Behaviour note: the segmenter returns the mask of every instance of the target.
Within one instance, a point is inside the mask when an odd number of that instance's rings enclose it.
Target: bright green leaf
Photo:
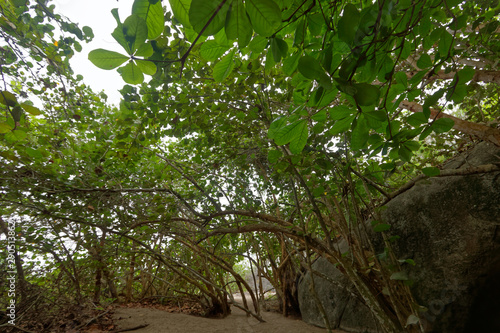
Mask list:
[[[149,43],[145,43],[144,45],[143,43],[135,53],[134,56],[138,57],[142,57],[146,58],[150,57],[154,54],[154,50],[151,44]]]
[[[223,2],[219,0],[192,0],[189,11],[189,20],[191,25],[195,31],[205,36],[214,35],[223,28],[226,20],[226,16],[228,8],[228,1],[221,6]]]
[[[189,13],[191,2],[193,0],[169,0],[170,6],[174,15],[175,18],[185,27],[190,27],[191,25],[189,19]]]
[[[227,78],[232,71],[234,67],[234,63],[233,59],[234,55],[234,50],[225,56],[214,66],[213,71],[213,77],[216,82],[221,82]]]
[[[115,68],[121,65],[130,58],[124,55],[117,52],[101,49],[97,49],[89,52],[88,58],[94,65],[101,69],[110,70]]]
[[[232,2],[231,9],[227,12],[227,17],[225,23],[225,32],[228,39],[233,40],[238,40],[238,44],[240,49],[245,47],[250,42],[252,35],[253,29],[249,18],[246,11],[242,0],[236,0]]]
[[[146,21],[141,17],[137,15],[131,15],[124,21],[123,26],[123,32],[128,45],[131,52],[135,52],[138,48],[144,44],[148,37],[148,29]]]
[[[13,128],[11,126],[6,123],[0,123],[0,134],[2,134],[10,132]]]
[[[24,110],[32,115],[36,116],[41,114],[41,112],[38,108],[28,104],[23,103],[21,106]]]
[[[122,77],[125,82],[129,84],[139,84],[143,82],[144,80],[143,72],[140,69],[135,63],[131,62],[130,62],[125,66],[118,69],[118,70]]]
[[[155,4],[151,4],[150,0],[135,0],[132,7],[132,14],[136,14],[146,21],[148,32],[147,38],[151,40],[156,38],[163,32],[164,28],[164,15],[161,1],[156,2]]]
[[[230,46],[223,46],[219,44],[215,41],[214,40],[210,40],[203,43],[200,49],[200,54],[205,60],[210,61],[214,61],[218,59],[228,50],[229,50]]]
[[[156,73],[157,69],[156,65],[153,62],[145,60],[135,60],[136,63],[140,70],[145,74],[149,75],[153,75]]]

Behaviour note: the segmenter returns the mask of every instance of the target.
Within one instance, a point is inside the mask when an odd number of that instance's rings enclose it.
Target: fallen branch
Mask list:
[[[109,333],[115,333],[131,331],[135,330],[149,326],[149,324],[143,324],[134,327],[122,329],[112,331]]]
[[[468,175],[495,172],[500,171],[500,166],[493,164],[488,164],[475,167],[466,168],[462,169],[449,169],[441,170],[439,175],[435,176],[431,178],[438,177],[461,176]],[[431,177],[421,174],[395,191],[389,194],[389,197],[380,205],[382,206],[388,203],[390,200],[412,188],[417,182]]]
[[[485,141],[491,142],[497,146],[500,146],[500,130],[495,128],[489,127],[485,125],[477,123],[466,121],[450,115],[443,113],[438,110],[431,108],[431,116],[433,119],[446,118],[452,119],[455,123],[453,128],[465,134],[476,136],[482,140]],[[404,108],[410,111],[415,113],[423,111],[423,106],[415,102],[404,101],[400,103],[400,107]]]

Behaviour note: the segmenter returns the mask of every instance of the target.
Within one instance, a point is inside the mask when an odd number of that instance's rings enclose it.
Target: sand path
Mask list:
[[[223,319],[211,319],[192,316],[184,314],[170,313],[152,308],[131,308],[119,307],[114,310],[114,318],[119,330],[145,325],[147,326],[129,332],[144,333],[223,333],[227,332],[236,333],[326,333],[325,329],[309,325],[299,319],[287,318],[275,312],[263,312],[262,317],[267,322],[263,323],[252,317],[247,317],[245,312],[232,306],[232,314]],[[333,331],[339,333],[343,331]]]

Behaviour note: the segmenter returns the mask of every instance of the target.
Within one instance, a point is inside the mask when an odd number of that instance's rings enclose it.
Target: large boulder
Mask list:
[[[413,259],[417,265],[404,267],[413,283],[411,290],[417,302],[428,310],[421,314],[426,332],[454,333],[463,332],[500,332],[500,172],[490,172],[440,177],[419,181],[412,188],[390,201],[383,212],[384,222],[392,225],[389,234],[401,237],[393,245],[397,257],[401,259]],[[332,326],[355,332],[378,332],[377,324],[371,324],[371,314],[358,298],[348,291],[353,287],[338,270],[325,260],[315,267],[335,280],[334,284],[319,276],[315,276],[315,285],[322,302],[330,316]],[[471,150],[449,162],[443,169],[464,169],[489,164],[500,164],[500,148],[483,142]],[[299,285],[299,296],[303,318],[307,322],[324,327],[319,311],[310,299],[308,274]]]

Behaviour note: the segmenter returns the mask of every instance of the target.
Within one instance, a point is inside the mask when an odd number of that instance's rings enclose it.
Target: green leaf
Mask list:
[[[305,77],[309,79],[313,79],[317,81],[322,85],[328,90],[332,89],[331,78],[327,75],[325,71],[321,66],[318,60],[311,56],[307,55],[300,58],[298,64],[298,69],[301,74]]]
[[[189,20],[191,25],[195,31],[205,36],[214,35],[223,28],[226,20],[226,16],[228,8],[228,1],[221,7],[222,1],[220,0],[192,0],[189,11]]]
[[[11,93],[7,91],[0,91],[0,103],[12,107],[18,104],[17,99],[14,94]]]
[[[360,15],[356,7],[352,4],[348,4],[344,7],[343,14],[338,23],[338,34],[340,39],[348,44],[352,44],[354,41],[358,27],[360,19]]]
[[[300,136],[303,130],[303,126],[308,124],[303,120],[299,119],[278,130],[274,136],[275,143],[278,145],[283,145],[289,143],[294,140],[296,136]]]
[[[357,119],[356,125],[352,131],[351,140],[351,146],[352,150],[358,150],[364,148],[368,140],[369,136],[369,129],[363,116],[362,116]]]
[[[24,140],[27,136],[27,134],[25,131],[19,130],[14,130],[5,134],[5,139],[10,142],[20,141]]]
[[[238,44],[241,49],[248,45],[251,39],[253,30],[251,23],[246,11],[242,0],[236,0],[232,2],[231,9],[227,12],[227,17],[225,23],[225,32],[228,39],[233,40],[238,39]]]
[[[9,132],[14,128],[12,127],[6,123],[0,123],[0,134],[4,134]]]
[[[254,35],[254,36],[250,43],[249,42],[249,47],[252,52],[256,54],[259,54],[263,52],[267,45],[268,41],[265,37],[258,35]]]
[[[471,67],[468,66],[464,68],[457,73],[458,79],[458,84],[464,84],[468,82],[473,78],[475,73],[475,69]]]
[[[169,0],[170,6],[174,15],[175,18],[185,27],[190,27],[191,25],[189,19],[189,13],[191,2],[193,0]]]
[[[148,37],[148,29],[146,21],[138,15],[133,14],[127,18],[123,24],[123,32],[131,53],[134,53],[138,48],[144,44]]]
[[[288,44],[280,38],[276,37],[271,39],[271,42],[270,49],[272,53],[275,62],[278,63],[280,62],[282,58],[286,57],[288,54]]]
[[[311,118],[312,119],[315,121],[320,122],[325,122],[327,117],[327,112],[324,108],[324,110],[322,110],[313,115]]]
[[[431,127],[435,133],[443,133],[447,132],[452,129],[455,124],[453,120],[449,118],[444,118],[444,117],[434,121]]]
[[[417,127],[428,122],[428,118],[425,116],[423,112],[418,112],[409,116],[407,119],[408,124],[409,124],[414,127]]]
[[[211,62],[216,60],[220,58],[231,46],[221,45],[217,43],[217,42],[213,40],[210,40],[203,43],[200,49],[200,55],[206,60]]]
[[[151,44],[149,43],[145,43],[144,45],[143,43],[135,53],[134,56],[138,57],[142,57],[146,58],[150,57],[154,54],[154,50]]]
[[[36,159],[40,159],[43,158],[43,154],[39,151],[30,147],[27,147],[25,151],[26,151],[27,155],[31,157]]]
[[[254,29],[260,36],[268,37],[274,34],[281,24],[281,11],[279,6],[272,0],[246,0],[246,9],[252,23]]]
[[[292,75],[297,69],[300,56],[299,52],[287,58],[283,61],[283,64],[282,69],[284,74],[288,76],[292,76]]]
[[[346,132],[351,126],[354,119],[355,119],[355,115],[352,115],[337,121],[335,123],[330,129],[328,133],[331,135],[336,135],[340,133]]]
[[[341,106],[336,106],[330,109],[329,111],[330,117],[332,120],[336,120],[343,119],[351,115],[356,111],[351,108],[346,106],[340,105]]]
[[[130,58],[124,55],[117,52],[101,49],[97,49],[89,52],[88,58],[94,65],[101,69],[110,70],[115,68],[121,65]]]
[[[232,71],[234,67],[234,63],[233,59],[235,51],[234,50],[225,56],[214,66],[213,71],[213,77],[216,82],[221,82],[227,78]]]
[[[162,6],[161,1],[157,1],[157,2],[153,4],[148,0],[135,0],[132,7],[132,13],[137,15],[146,21],[147,26],[148,30],[148,34],[147,38],[151,40],[156,38],[163,32],[164,28],[164,15]]]
[[[32,115],[36,116],[41,114],[41,112],[38,108],[28,104],[23,103],[21,106],[24,110]]]
[[[392,280],[403,280],[405,281],[409,279],[409,278],[406,272],[402,271],[398,272],[396,272],[391,275],[390,278]]]
[[[439,169],[435,167],[424,167],[426,168],[422,168],[422,172],[427,176],[431,177],[438,176],[440,173],[440,169]]]
[[[268,152],[268,159],[271,164],[273,164],[277,162],[283,155],[282,151],[274,149]]]
[[[135,60],[135,61],[140,70],[145,74],[149,75],[153,75],[156,73],[157,69],[156,64],[150,61],[144,60],[137,60],[139,59]]]
[[[372,85],[365,83],[354,84],[356,91],[353,96],[358,104],[361,106],[367,106],[374,105],[378,104],[380,95],[380,89],[378,86]]]
[[[296,133],[291,141],[289,146],[290,150],[293,154],[299,154],[304,148],[307,143],[307,141],[309,134],[308,130],[307,121],[305,120],[301,120],[294,130]]]
[[[422,54],[417,62],[417,66],[421,69],[425,69],[430,67],[434,64],[433,63],[430,56],[428,54],[424,53],[425,54]]]
[[[392,225],[381,223],[374,226],[373,230],[376,232],[383,232],[388,230],[392,227],[390,226]]]
[[[112,35],[115,40],[125,49],[128,54],[132,54],[132,52],[125,36],[122,21],[121,23],[117,7],[115,8],[111,10],[111,12],[117,23],[117,26],[111,35]]]
[[[126,66],[119,68],[118,71],[121,75],[124,81],[129,84],[139,84],[143,82],[144,80],[143,72],[140,69],[135,63],[131,62],[129,62]]]
[[[439,55],[443,58],[447,57],[448,53],[451,52],[452,45],[453,41],[453,37],[449,32],[445,30],[442,34],[439,40],[438,49]]]

